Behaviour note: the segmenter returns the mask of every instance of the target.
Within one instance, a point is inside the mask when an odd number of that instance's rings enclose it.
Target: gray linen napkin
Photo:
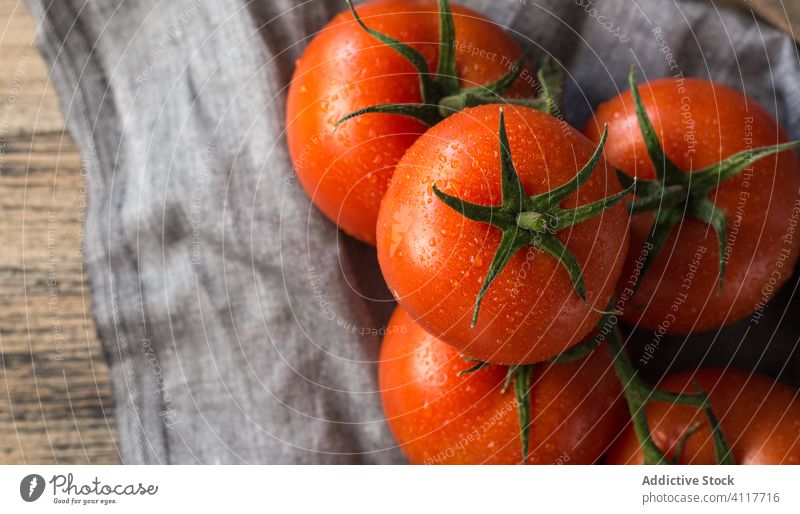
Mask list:
[[[27,0],[39,25],[39,44],[50,65],[66,118],[88,167],[89,205],[86,223],[85,257],[93,288],[93,312],[111,369],[122,456],[127,463],[396,463],[404,461],[384,421],[377,390],[375,365],[381,330],[393,306],[378,271],[373,250],[342,235],[312,207],[294,177],[283,134],[285,94],[294,63],[312,35],[345,6],[342,0],[276,1],[208,0]],[[465,4],[482,11],[507,29],[537,57],[550,52],[571,71],[567,92],[570,121],[580,126],[598,103],[624,89],[630,63],[639,63],[644,79],[681,73],[718,80],[754,96],[799,138],[800,84],[797,49],[790,39],[746,14],[699,1],[627,0],[465,0]],[[750,365],[778,376],[786,365],[798,370],[796,321],[779,321],[797,282],[786,288],[764,323],[748,334],[750,350],[736,351],[748,324],[689,341],[703,352],[683,352],[674,367],[710,363]],[[683,337],[663,342],[665,352],[684,346]],[[766,346],[769,356],[757,359]]]

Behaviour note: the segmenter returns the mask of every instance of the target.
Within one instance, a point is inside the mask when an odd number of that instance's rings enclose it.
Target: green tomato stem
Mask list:
[[[711,408],[711,403],[707,394],[697,389],[696,393],[678,393],[655,388],[646,383],[639,375],[624,350],[620,332],[616,325],[608,322],[610,318],[604,317],[602,322],[611,326],[600,337],[606,341],[613,360],[614,369],[621,383],[631,417],[633,429],[639,442],[643,455],[644,464],[653,465],[671,464],[672,463],[655,443],[646,417],[646,407],[651,402],[659,402],[691,406],[704,411],[708,418],[714,437],[717,464],[734,464],[730,447],[725,440],[718,422]],[[686,441],[681,440],[681,452]]]

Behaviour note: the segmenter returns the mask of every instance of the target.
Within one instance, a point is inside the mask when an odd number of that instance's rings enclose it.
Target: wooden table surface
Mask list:
[[[35,26],[21,0],[0,0],[0,212],[0,365],[0,464],[19,463],[40,464],[119,463],[108,372],[92,321],[90,289],[81,254],[82,230],[86,197],[79,153],[66,130],[45,66],[34,45]],[[763,17],[783,28],[800,27],[800,0],[727,0],[758,10]]]
[[[90,288],[81,253],[85,192],[79,152],[66,130],[54,91],[48,81],[48,69],[34,46],[34,25],[24,4],[17,0],[0,0],[0,212],[0,364],[0,463],[59,464],[118,463],[120,459],[115,442],[116,434],[107,368],[92,320]]]

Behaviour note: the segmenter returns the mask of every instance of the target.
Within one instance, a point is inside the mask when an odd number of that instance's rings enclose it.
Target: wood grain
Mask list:
[[[85,209],[85,186],[78,150],[64,129],[64,123],[53,91],[48,82],[48,69],[34,47],[34,25],[23,3],[16,0],[0,0],[0,212],[0,368],[0,463],[60,464],[119,463],[108,372],[92,321],[90,309],[90,289],[82,257],[82,226]]]

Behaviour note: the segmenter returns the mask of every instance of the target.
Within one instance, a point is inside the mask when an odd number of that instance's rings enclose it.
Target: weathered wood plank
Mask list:
[[[85,186],[79,153],[64,129],[63,120],[48,78],[49,71],[33,46],[35,28],[22,2],[15,0],[0,0],[0,243],[0,430],[0,463],[119,463],[108,372],[91,318],[90,287],[82,259],[82,226],[85,210]]]

